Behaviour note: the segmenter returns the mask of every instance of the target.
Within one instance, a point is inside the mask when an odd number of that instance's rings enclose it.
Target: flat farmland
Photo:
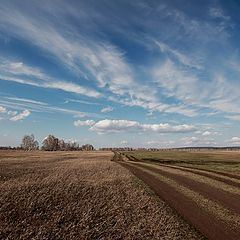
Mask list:
[[[139,151],[133,152],[123,152],[117,155],[121,165],[124,166],[150,186],[160,198],[167,202],[174,209],[185,219],[192,224],[209,239],[240,239],[240,152],[200,151],[196,152],[178,151],[161,151],[157,152]]]
[[[0,239],[109,239],[205,239],[202,234],[180,217],[176,212],[160,199],[140,180],[127,169],[113,160],[113,152],[102,152],[98,151],[88,152],[48,152],[0,151]]]

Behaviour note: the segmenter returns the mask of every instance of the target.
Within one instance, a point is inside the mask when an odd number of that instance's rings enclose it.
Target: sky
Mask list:
[[[66,140],[74,140],[81,144],[90,143],[97,147],[149,147],[216,146],[235,146],[240,144],[240,2],[236,0],[190,0],[184,2],[180,0],[141,0],[137,1],[117,0],[83,0],[79,1],[47,0],[2,0],[0,6],[0,146],[19,145],[24,134],[33,134],[40,143],[49,133]]]

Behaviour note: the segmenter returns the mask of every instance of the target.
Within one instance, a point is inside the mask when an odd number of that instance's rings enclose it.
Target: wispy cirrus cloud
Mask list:
[[[16,36],[25,40],[30,41],[35,45],[50,54],[65,67],[81,76],[87,81],[92,80],[101,88],[115,95],[120,96],[124,99],[121,103],[130,106],[136,106],[143,107],[148,110],[152,110],[152,106],[154,106],[154,111],[162,111],[162,105],[166,104],[159,99],[156,89],[152,85],[141,83],[136,80],[138,77],[132,65],[126,60],[124,51],[106,41],[99,41],[98,39],[90,38],[78,32],[74,31],[67,21],[62,23],[62,27],[53,26],[54,21],[50,21],[48,9],[41,8],[43,16],[47,18],[35,18],[28,12],[26,13],[23,8],[19,9],[15,6],[3,6],[1,19],[4,24],[1,28],[9,27],[7,31],[10,35]],[[74,83],[54,80],[37,82],[32,80],[6,76],[2,76],[3,80],[14,81],[19,83],[32,85],[40,87],[58,89],[70,92],[86,95],[92,97],[97,97],[101,96],[98,92],[87,89]],[[192,109],[186,109],[186,107],[176,105],[171,107],[167,107],[169,113],[176,111],[180,114],[191,116],[195,114]],[[11,66],[13,68],[24,68],[24,72],[29,74],[34,72],[37,77],[46,77],[41,75],[41,72],[28,68],[22,64],[16,63]],[[187,63],[187,57],[177,51],[173,51],[169,47],[168,51],[170,51],[183,62]],[[14,14],[14,18],[8,17]],[[71,8],[71,15],[73,10]],[[138,104],[142,102],[145,104]]]
[[[77,110],[66,108],[54,106],[48,104],[43,102],[30,99],[15,97],[5,97],[6,100],[4,100],[0,99],[0,103],[5,110],[6,108],[5,112],[9,115],[16,115],[16,110],[23,110],[28,109],[32,112],[37,112],[42,113],[40,112],[47,113],[62,113],[71,115],[75,117],[86,117],[86,116],[99,118],[100,116],[97,114],[89,112],[85,112]],[[7,111],[7,108],[12,109]]]
[[[171,55],[180,63],[188,67],[195,68],[199,70],[203,68],[200,64],[195,63],[195,60],[184,54],[175,49],[172,48],[168,45],[167,44],[157,40],[153,40],[153,41],[159,48],[162,53],[170,54]]]
[[[0,76],[0,80],[16,82],[22,84],[30,85],[43,88],[48,88],[60,90],[64,91],[83,95],[97,98],[102,95],[96,91],[69,81],[60,81],[46,74],[39,69],[38,68],[29,66],[21,62],[14,62],[7,60],[0,59],[0,69],[1,73]]]
[[[211,17],[226,20],[224,21],[229,21],[231,19],[229,15],[228,17],[224,12],[222,8],[218,6],[214,6],[216,7],[212,7],[209,9],[209,13]]]
[[[103,105],[101,103],[89,101],[82,100],[76,99],[67,99],[63,102],[66,103],[77,103],[89,105]]]
[[[19,102],[17,101],[29,103],[40,105],[46,106],[47,105],[49,105],[47,103],[43,102],[30,99],[23,98],[13,97],[5,97],[6,99],[15,101]]]
[[[5,42],[7,48],[20,44],[28,53],[22,54],[23,50],[4,52],[5,56],[0,59],[0,70],[1,84],[10,85],[5,81],[38,87],[36,91],[50,93],[46,99],[52,99],[46,105],[41,101],[28,99],[27,93],[23,100],[11,98],[0,101],[10,114],[8,118],[12,117],[27,109],[33,113],[37,112],[52,113],[62,113],[80,117],[97,118],[98,113],[85,113],[82,109],[98,112],[101,104],[102,112],[108,112],[112,119],[119,117],[118,107],[126,106],[126,112],[131,111],[132,116],[137,116],[145,122],[150,120],[146,116],[146,111],[153,115],[157,122],[176,120],[177,124],[185,121],[193,126],[195,121],[204,122],[209,118],[213,122],[228,119],[231,124],[237,124],[233,120],[237,120],[239,113],[239,70],[238,47],[231,31],[235,27],[231,24],[232,19],[225,9],[211,3],[202,3],[201,8],[197,9],[195,5],[191,3],[184,7],[164,0],[160,3],[156,1],[143,1],[136,3],[121,1],[114,3],[110,1],[90,3],[86,1],[47,1],[43,5],[39,0],[29,3],[13,1],[3,1],[0,7],[0,38],[9,38],[9,43]],[[125,124],[128,130],[134,132],[149,133],[169,131],[178,133],[184,126],[180,125],[143,124],[139,121],[105,119],[100,121],[94,120],[84,121],[80,120],[76,121],[75,126],[82,126],[86,125],[94,131],[101,133],[118,131],[126,132],[121,125]],[[197,138],[210,138],[210,136],[199,136],[207,131],[202,130]],[[61,107],[62,102],[69,98],[65,103],[69,103],[66,108]],[[115,112],[105,107],[113,104]],[[16,90],[23,87],[15,83]],[[56,103],[55,93],[60,101]],[[181,126],[179,131],[173,127]],[[200,144],[201,140],[195,143]],[[75,100],[71,98],[80,98]]]
[[[168,58],[160,64],[156,64],[152,71],[152,75],[154,80],[158,85],[161,89],[162,93],[169,97],[173,97],[185,105],[188,110],[192,108],[194,112],[194,110],[200,112],[201,108],[209,109],[210,112],[206,114],[214,114],[219,111],[225,113],[239,113],[239,103],[240,95],[236,88],[239,84],[234,81],[227,80],[224,74],[218,73],[214,74],[212,78],[205,80],[201,80],[198,76],[188,69],[180,67],[173,61]]]
[[[113,107],[109,106],[108,107],[102,108],[101,111],[102,113],[106,113],[111,112],[114,110]]]

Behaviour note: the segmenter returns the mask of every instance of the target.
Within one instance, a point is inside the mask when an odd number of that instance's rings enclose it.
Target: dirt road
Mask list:
[[[128,169],[140,179],[150,186],[160,198],[164,200],[186,220],[193,225],[205,235],[209,239],[216,240],[235,240],[240,239],[240,196],[239,179],[235,178],[211,171],[204,171],[196,169],[190,169],[182,167],[173,167],[162,164],[147,163],[127,160],[127,158],[121,157],[119,163]]]

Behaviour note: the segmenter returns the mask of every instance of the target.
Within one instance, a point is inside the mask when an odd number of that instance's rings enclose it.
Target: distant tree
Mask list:
[[[62,138],[61,140],[59,140],[58,144],[60,152],[61,151],[66,151],[67,149],[67,145]]]
[[[90,144],[84,144],[86,145],[82,145],[81,149],[84,151],[93,151],[94,149],[94,147]]]
[[[34,135],[32,134],[30,135],[25,135],[22,140],[21,147],[23,149],[28,151],[33,150],[37,150],[39,148],[39,144],[38,143],[35,139]]]
[[[79,150],[79,145],[76,141],[72,140],[69,140],[69,141],[65,143],[66,147],[67,152],[68,151]]]
[[[71,141],[68,143],[69,149],[67,150],[78,150],[79,148],[79,144],[75,141]]]
[[[42,145],[43,143],[42,150],[49,151],[55,151],[60,150],[59,145],[59,139],[55,137],[52,135],[47,135],[49,136],[44,139]]]

